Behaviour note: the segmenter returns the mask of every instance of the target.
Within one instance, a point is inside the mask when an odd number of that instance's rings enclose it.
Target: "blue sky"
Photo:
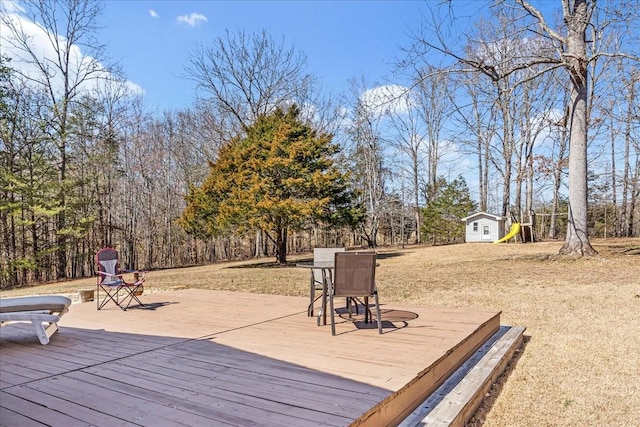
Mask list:
[[[283,37],[287,45],[292,45],[307,55],[309,72],[317,77],[322,87],[334,94],[346,90],[350,78],[364,76],[371,82],[379,82],[392,71],[394,58],[400,54],[400,47],[408,45],[408,32],[416,29],[424,2],[414,1],[117,1],[105,2],[101,36],[107,45],[110,56],[120,64],[128,79],[145,88],[145,102],[162,110],[188,106],[194,98],[194,88],[192,83],[182,78],[189,54],[200,45],[211,46],[215,38],[224,35],[225,30],[255,32],[265,29],[275,38]]]
[[[200,46],[211,47],[216,37],[224,36],[226,29],[233,33],[241,30],[250,33],[267,30],[274,39],[284,38],[285,44],[307,54],[308,72],[316,77],[321,88],[336,97],[347,91],[350,79],[365,77],[368,84],[377,85],[390,83],[405,84],[391,77],[396,60],[411,41],[411,33],[418,31],[423,13],[429,14],[429,8],[443,4],[443,0],[291,0],[287,1],[265,0],[244,0],[232,1],[212,0],[190,1],[168,0],[106,0],[98,34],[99,42],[107,45],[108,63],[117,62],[129,81],[143,88],[145,105],[156,112],[189,107],[196,97],[194,84],[184,77],[189,55]],[[491,2],[476,0],[454,0],[443,5],[452,8],[457,19],[444,24],[463,27],[476,20],[479,14]],[[13,12],[21,9],[21,0],[0,0],[4,9]],[[560,7],[560,0],[531,0],[537,7]]]

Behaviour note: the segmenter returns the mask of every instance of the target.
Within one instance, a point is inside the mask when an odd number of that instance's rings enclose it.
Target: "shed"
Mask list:
[[[461,219],[466,223],[465,240],[467,242],[493,242],[505,236],[505,225],[506,219],[505,217],[484,212],[478,212]]]

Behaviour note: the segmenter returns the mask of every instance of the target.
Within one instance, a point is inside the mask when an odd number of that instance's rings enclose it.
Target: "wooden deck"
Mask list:
[[[110,304],[98,312],[94,303],[74,304],[60,323],[60,331],[52,337],[50,344],[42,347],[28,324],[13,324],[0,328],[0,426],[38,425],[71,426],[84,425],[292,426],[397,425],[430,395],[443,381],[500,328],[500,313],[456,308],[382,306],[383,334],[379,335],[375,326],[339,319],[336,336],[331,336],[330,326],[320,326],[306,315],[307,298],[248,294],[190,289],[142,296],[146,308],[132,308],[125,312]]]

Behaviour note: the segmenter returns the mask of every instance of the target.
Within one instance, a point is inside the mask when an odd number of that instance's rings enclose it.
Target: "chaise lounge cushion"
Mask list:
[[[30,296],[22,297],[0,298],[0,313],[20,312],[31,311],[41,311],[45,310],[54,313],[61,313],[67,310],[71,303],[70,299],[64,296],[56,295],[47,295],[43,296]]]
[[[49,343],[50,338],[58,329],[57,323],[60,319],[68,310],[72,300],[66,297],[57,295],[49,295],[47,296],[35,296],[4,298],[0,298],[0,326],[14,322],[30,322],[39,339],[40,343],[44,345]]]

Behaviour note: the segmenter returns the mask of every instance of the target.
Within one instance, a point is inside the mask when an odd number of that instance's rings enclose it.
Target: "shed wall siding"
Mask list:
[[[466,242],[484,242],[489,243],[499,239],[504,236],[505,231],[504,228],[504,220],[499,220],[494,216],[483,213],[479,213],[466,218],[466,229],[465,238]],[[483,228],[489,226],[489,233],[488,237],[483,235]],[[474,223],[477,223],[477,231],[474,231]]]

